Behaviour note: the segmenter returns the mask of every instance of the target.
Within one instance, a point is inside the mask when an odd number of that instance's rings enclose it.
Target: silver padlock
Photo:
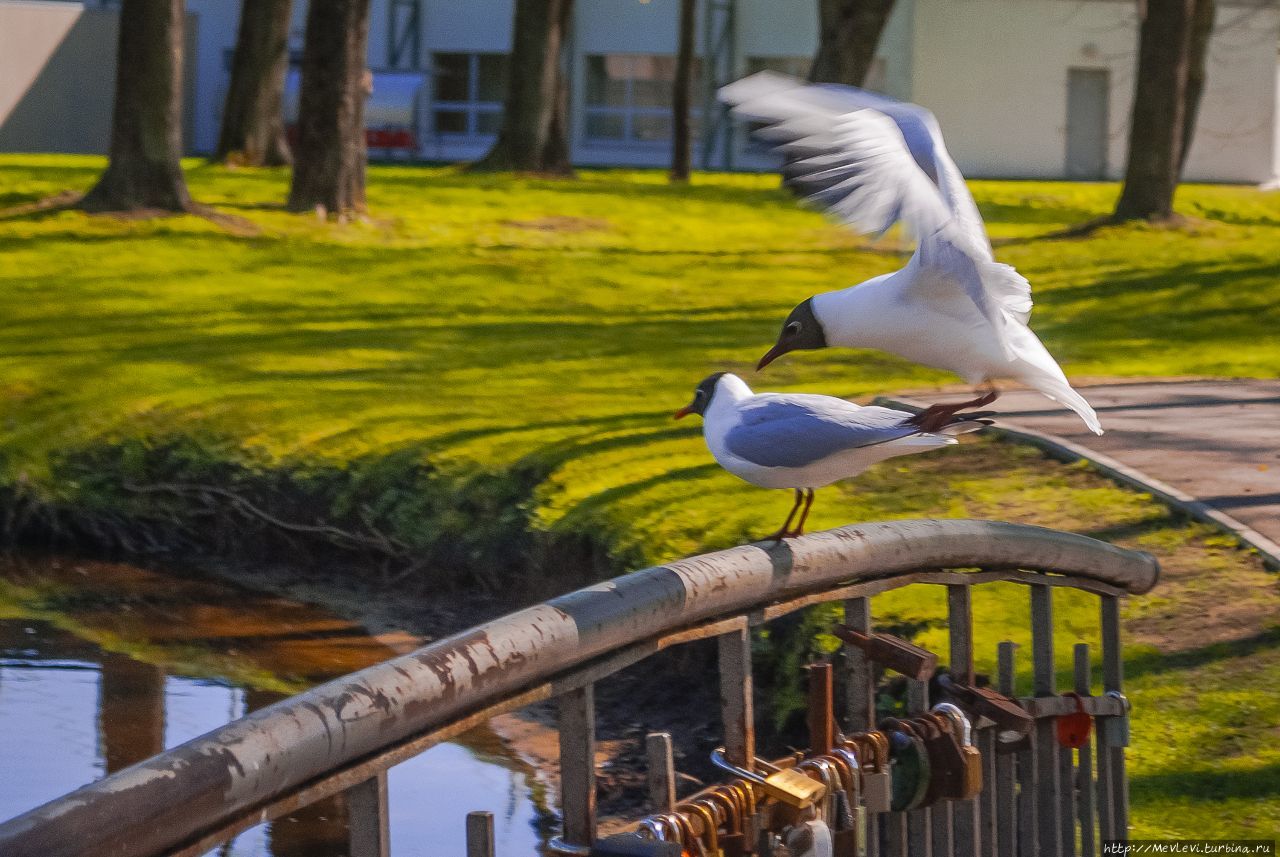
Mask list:
[[[887,738],[881,733],[863,733],[853,738],[865,751],[867,755],[873,762],[873,766],[861,765],[861,797],[867,813],[882,813],[891,811],[892,786],[889,768],[889,751]]]
[[[833,857],[833,838],[829,827],[822,819],[813,819],[806,821],[802,821],[783,831],[783,843],[793,857]]]
[[[1124,714],[1120,715],[1101,718],[1103,725],[1103,735],[1108,745],[1115,747],[1128,747],[1130,743],[1130,719],[1129,714],[1131,707],[1129,700],[1120,691],[1107,691],[1105,697],[1116,699],[1121,702]]]

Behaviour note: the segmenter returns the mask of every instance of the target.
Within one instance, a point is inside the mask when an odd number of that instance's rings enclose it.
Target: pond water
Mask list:
[[[300,690],[417,647],[419,640],[407,634],[372,635],[356,625],[315,608],[280,598],[124,565],[55,558],[0,558],[0,771],[0,819],[6,819]],[[530,768],[509,754],[493,732],[485,727],[438,746],[388,771],[392,850],[396,857],[464,854],[464,816],[471,810],[493,811],[499,855],[528,855],[543,851],[548,818],[542,795]],[[346,810],[339,796],[246,832],[213,853],[227,857],[337,857],[346,853]]]

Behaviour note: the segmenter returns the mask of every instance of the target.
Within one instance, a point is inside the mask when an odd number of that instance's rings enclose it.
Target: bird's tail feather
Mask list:
[[[1072,388],[1067,382],[1054,379],[1038,379],[1034,385],[1036,389],[1048,398],[1068,408],[1078,414],[1090,430],[1097,436],[1104,433],[1095,411],[1085,398]]]

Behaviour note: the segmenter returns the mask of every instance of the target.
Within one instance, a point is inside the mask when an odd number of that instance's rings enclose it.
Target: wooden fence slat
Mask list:
[[[469,812],[466,818],[466,857],[495,857],[494,817],[492,812],[482,811]]]
[[[672,812],[676,803],[676,782],[673,755],[672,739],[670,733],[660,732],[646,735],[647,775],[650,797],[650,811],[656,813]]]
[[[985,728],[977,731],[977,745],[983,760],[983,789],[978,798],[978,854],[982,857],[996,857],[998,832],[997,811],[998,778],[996,752],[996,730],[992,728]],[[963,855],[958,841],[957,846],[957,853]]]
[[[1016,760],[1014,754],[995,754],[995,794],[994,805],[996,832],[996,857],[1015,857],[1018,852],[1018,830]],[[1012,698],[1015,692],[1015,658],[1016,644],[1010,641],[998,643],[998,691]],[[995,728],[988,731],[994,734]]]
[[[1075,753],[1073,749],[1061,746],[1054,744],[1057,755],[1057,772],[1059,795],[1058,816],[1059,826],[1059,853],[1067,857],[1076,857],[1076,796],[1075,785],[1077,780],[1073,757]]]
[[[1092,761],[1092,740],[1088,740],[1078,751],[1078,793],[1077,813],[1080,825],[1080,857],[1096,857],[1096,840],[1094,804],[1095,795],[1094,791]],[[1083,697],[1091,694],[1091,667],[1089,647],[1087,643],[1078,643],[1074,648],[1074,690]]]
[[[853,646],[846,646],[842,651],[841,663],[844,704],[844,723],[847,732],[854,733],[875,728],[875,677],[873,665],[862,650]],[[844,623],[855,630],[868,634],[873,630],[869,598],[861,597],[844,600]],[[866,813],[866,837],[868,857],[880,857],[887,853],[882,831],[883,820],[889,816],[877,813]]]
[[[594,684],[590,684],[568,692],[559,697],[558,718],[562,808],[565,843],[590,846],[595,841],[596,819],[595,740]]]
[[[932,847],[933,839],[932,808],[928,807],[905,812],[907,831],[906,840],[910,857],[933,857]],[[907,686],[906,711],[909,716],[927,712],[929,704],[927,682],[908,679]]]
[[[1060,854],[1061,827],[1058,818],[1061,809],[1058,764],[1054,722],[1046,718],[1035,723],[1035,794],[1039,853],[1046,856]],[[1035,696],[1051,696],[1055,694],[1055,676],[1053,652],[1053,627],[1052,590],[1045,586],[1030,586],[1034,690]]]
[[[389,817],[387,785],[387,774],[385,769],[369,779],[347,788],[344,793],[349,816],[348,827],[348,845],[350,857],[390,857]]]
[[[962,683],[972,685],[974,681],[972,608],[971,587],[963,585],[947,585],[949,639],[949,667],[952,678]],[[946,810],[948,816],[950,847],[944,854],[948,857],[977,857],[981,850],[981,829],[978,800],[950,802]],[[983,794],[987,794],[989,780],[985,780]],[[976,727],[972,732],[976,744],[977,732]],[[935,848],[935,857],[940,856]]]
[[[755,746],[754,734],[753,687],[750,639],[750,631],[744,627],[718,636],[718,651],[720,686],[720,700],[727,760],[749,770],[754,769]]]
[[[1104,690],[1123,692],[1123,663],[1120,630],[1119,597],[1106,595],[1100,597],[1102,654]],[[1111,821],[1113,834],[1112,839],[1128,840],[1128,787],[1125,767],[1125,750],[1123,746],[1112,746],[1109,741],[1105,747],[1108,758],[1109,795],[1112,806]],[[1099,753],[1103,752],[1103,742],[1099,740]],[[1102,766],[1100,762],[1098,776],[1102,776]]]

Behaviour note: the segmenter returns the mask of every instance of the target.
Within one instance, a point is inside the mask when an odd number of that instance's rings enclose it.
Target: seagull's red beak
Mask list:
[[[686,406],[676,411],[673,416],[673,419],[678,420],[688,416],[692,411],[692,406]]]
[[[780,343],[777,343],[760,359],[756,367],[757,372],[762,370],[778,357],[792,350],[784,346]]]

